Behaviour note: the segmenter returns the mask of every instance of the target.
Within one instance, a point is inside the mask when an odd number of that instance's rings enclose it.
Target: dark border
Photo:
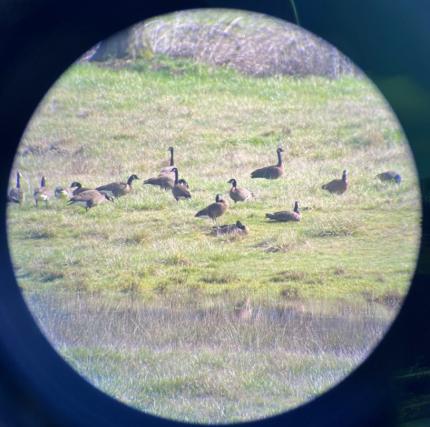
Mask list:
[[[144,414],[120,403],[104,394],[83,380],[54,352],[33,321],[17,287],[10,261],[6,237],[5,198],[9,172],[17,145],[28,121],[41,98],[60,75],[78,56],[101,39],[142,19],[176,10],[199,7],[231,7],[264,12],[294,22],[294,18],[289,1],[174,1],[160,0],[148,4],[141,0],[124,0],[115,3],[99,0],[43,0],[33,1],[3,0],[0,4],[0,118],[1,127],[0,210],[0,425],[122,426],[180,424]],[[420,0],[364,0],[360,1],[328,0],[317,2],[313,0],[295,0],[302,26],[330,42],[352,59],[374,81],[391,105],[404,128],[416,160],[423,196],[423,235],[417,270],[409,293],[400,314],[382,342],[364,364],[339,385],[314,401],[279,416],[257,422],[262,426],[285,424],[292,426],[396,426],[399,409],[405,402],[403,386],[397,380],[398,373],[418,367],[430,369],[430,359],[426,340],[430,337],[429,322],[427,318],[429,300],[429,226],[430,152],[428,148],[430,131],[430,54],[430,5]],[[430,417],[430,411],[424,410],[423,415]]]

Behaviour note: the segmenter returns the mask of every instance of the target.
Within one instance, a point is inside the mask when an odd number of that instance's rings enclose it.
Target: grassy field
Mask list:
[[[241,345],[213,343],[198,334],[206,327],[197,314],[184,330],[193,332],[186,340],[165,345],[152,345],[148,337],[137,349],[124,344],[84,343],[53,333],[46,313],[58,312],[34,307],[35,315],[55,346],[83,375],[116,397],[150,412],[189,420],[222,422],[263,416],[297,405],[341,379],[373,347],[396,312],[414,270],[419,238],[420,208],[416,176],[404,135],[381,97],[367,81],[353,76],[339,79],[275,77],[261,78],[246,77],[226,68],[213,68],[188,61],[158,57],[103,67],[81,62],[68,71],[45,98],[22,140],[15,166],[25,175],[23,184],[28,196],[23,206],[9,206],[8,219],[10,249],[19,283],[31,307],[36,298],[44,298],[59,309],[62,327],[74,330],[63,304],[77,294],[100,299],[114,316],[125,297],[149,310],[177,310],[189,314],[222,306],[226,312],[217,332],[235,336]],[[363,326],[368,332],[359,352],[352,353],[307,351],[307,342],[292,352],[273,335],[253,356],[242,328],[255,327],[262,338],[270,328],[254,316],[250,325],[234,329],[233,307],[249,295],[253,306],[271,310],[295,305],[298,317],[310,312],[310,318],[351,316],[341,307],[361,307],[355,318],[378,319],[378,327]],[[47,207],[35,208],[31,195],[43,173],[50,188],[77,180],[87,187],[124,179],[135,172],[142,180],[156,175],[167,162],[169,145],[175,146],[180,176],[188,180],[193,199],[177,203],[169,193],[136,182],[132,194],[88,211],[55,199]],[[228,179],[233,178],[256,194],[255,200],[231,206],[220,223],[232,223],[239,219],[250,228],[250,234],[242,238],[211,237],[211,221],[193,217],[196,212],[213,201],[216,193],[228,194]],[[285,147],[286,177],[276,181],[250,180],[250,171],[275,162],[278,143]],[[300,224],[267,223],[264,213],[291,208],[296,199],[304,209]],[[340,197],[321,191],[322,184],[341,175],[343,169],[349,170],[350,188]],[[296,394],[288,394],[268,366],[276,365],[281,373],[302,371],[302,378],[290,379]],[[222,382],[251,370],[255,365],[257,375],[229,395],[230,385]],[[404,179],[400,185],[379,182],[374,175],[388,169],[398,170]],[[146,365],[140,379],[118,384],[117,379],[127,377],[126,366]],[[205,375],[191,373],[204,363],[220,374],[218,381],[205,383]],[[318,372],[327,374],[313,389],[310,385]],[[139,337],[141,322],[129,323]],[[302,332],[312,342],[320,333]],[[267,400],[261,399],[267,390],[278,390]],[[125,371],[110,369],[119,359]],[[78,312],[102,313],[94,306]],[[178,360],[183,361],[183,372],[173,367]],[[180,383],[194,384],[195,394]],[[164,326],[155,322],[152,331],[160,331]],[[184,325],[173,317],[172,325]],[[122,334],[132,333],[124,325]],[[250,405],[238,410],[243,401]]]

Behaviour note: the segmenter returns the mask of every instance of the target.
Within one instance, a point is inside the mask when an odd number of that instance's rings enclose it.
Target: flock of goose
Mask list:
[[[113,182],[92,189],[83,187],[77,180],[71,184],[69,188],[55,187],[54,194],[56,198],[68,199],[68,204],[76,204],[84,206],[86,210],[108,201],[112,201],[116,198],[126,195],[132,191],[133,181],[140,179],[136,174],[132,174],[126,182]],[[157,176],[144,181],[145,185],[157,186],[164,190],[170,190],[177,203],[180,199],[191,199],[191,193],[186,179],[179,179],[179,173],[174,161],[174,148],[169,146],[170,158],[170,165],[163,168]],[[223,215],[229,207],[227,200],[217,193],[214,202],[196,213],[195,217],[208,217],[212,219],[215,225],[213,234],[248,234],[248,228],[239,221],[233,224],[218,226],[217,219]],[[251,178],[259,178],[272,180],[282,177],[285,172],[282,156],[283,149],[279,146],[276,151],[278,162],[274,165],[267,166],[254,170],[251,174]],[[269,220],[286,222],[291,221],[300,221],[301,215],[298,201],[295,201],[293,211],[281,211],[265,214]],[[340,195],[346,192],[348,188],[348,172],[344,170],[340,179],[335,179],[325,184],[321,188],[331,193]],[[236,179],[232,178],[228,182],[231,186],[229,194],[234,203],[247,201],[253,198],[254,194],[246,188],[238,187]],[[39,187],[34,190],[33,197],[37,207],[41,201],[47,206],[53,192],[46,187],[46,179],[43,175]],[[21,204],[24,200],[25,195],[20,182],[22,175],[18,170],[16,176],[16,187],[10,189],[8,196],[8,202]],[[394,171],[388,171],[376,175],[382,181],[391,181],[399,184],[401,180],[401,175]]]

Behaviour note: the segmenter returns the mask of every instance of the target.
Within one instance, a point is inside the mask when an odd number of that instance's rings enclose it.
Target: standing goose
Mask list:
[[[75,181],[71,183],[70,187],[73,195],[76,195],[84,191],[90,190],[90,188],[82,187],[81,183],[76,181]]]
[[[47,188],[46,187],[46,177],[42,175],[40,187],[35,190],[33,194],[35,202],[36,208],[38,205],[39,201],[44,201],[47,208],[48,204],[48,201],[51,196],[51,194]]]
[[[253,193],[250,191],[244,188],[238,188],[236,179],[233,178],[226,182],[232,184],[232,186],[229,193],[230,197],[235,203],[241,201],[245,201],[253,197]]]
[[[296,201],[294,205],[294,209],[293,212],[287,211],[281,211],[272,213],[268,213],[266,214],[266,218],[276,221],[284,222],[295,221],[300,221],[301,217],[301,215],[298,202]]]
[[[170,153],[170,162],[169,166],[162,168],[159,175],[163,175],[172,173],[173,172],[172,170],[174,167],[174,149],[172,146],[168,148],[168,150]]]
[[[389,181],[394,182],[398,184],[400,184],[401,180],[401,175],[395,171],[388,171],[381,173],[376,176],[378,178],[382,181]]]
[[[128,178],[127,183],[123,182],[115,182],[97,187],[96,189],[100,192],[106,192],[111,193],[114,197],[118,197],[123,196],[129,193],[132,189],[132,185],[133,181],[139,179],[139,178],[135,173]]]
[[[251,178],[256,178],[275,179],[279,178],[284,175],[284,167],[282,158],[281,154],[284,150],[280,147],[277,148],[278,163],[275,165],[269,166],[254,170],[251,174]]]
[[[166,190],[173,189],[173,188],[175,184],[175,180],[171,173],[166,174],[158,176],[158,177],[149,178],[143,182],[144,186],[146,184],[151,185],[158,186],[162,189]]]
[[[234,224],[223,225],[219,227],[213,227],[213,229],[212,234],[217,235],[223,235],[227,234],[236,235],[246,235],[250,232],[247,226],[243,224],[239,221],[238,221]]]
[[[73,196],[68,202],[69,205],[73,204],[77,204],[81,205],[85,207],[86,211],[91,208],[107,201],[113,202],[114,198],[105,193],[101,192],[97,190],[85,190],[76,195]]]
[[[348,186],[347,174],[347,170],[344,170],[342,174],[342,178],[340,179],[335,179],[324,185],[321,188],[335,194],[342,194],[347,190]]]
[[[21,204],[24,200],[24,193],[22,189],[21,190],[21,185],[20,181],[22,177],[22,174],[18,171],[17,170],[16,177],[16,187],[10,189],[9,193],[8,194],[8,201],[11,202]]]
[[[181,198],[185,199],[189,199],[191,198],[191,194],[188,188],[190,188],[189,187],[186,181],[182,179],[183,180],[178,180],[178,170],[175,166],[172,170],[172,171],[175,175],[175,179],[173,188],[172,189],[172,193],[177,202]]]
[[[216,225],[217,225],[217,221],[216,219],[224,214],[228,208],[228,204],[218,193],[216,196],[215,203],[210,204],[210,205],[196,213],[195,217],[200,217],[207,216],[213,220]]]

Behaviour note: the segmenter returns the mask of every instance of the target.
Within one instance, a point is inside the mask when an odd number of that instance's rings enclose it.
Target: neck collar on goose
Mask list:
[[[347,180],[347,172],[348,171],[344,170],[342,175],[342,179],[345,183]]]
[[[45,176],[42,176],[41,181],[41,186],[42,188],[46,186],[46,180]]]
[[[174,149],[173,147],[169,147],[170,155],[170,166],[174,166]]]
[[[299,205],[297,201],[296,201],[294,205],[294,211],[295,213],[299,213]]]

